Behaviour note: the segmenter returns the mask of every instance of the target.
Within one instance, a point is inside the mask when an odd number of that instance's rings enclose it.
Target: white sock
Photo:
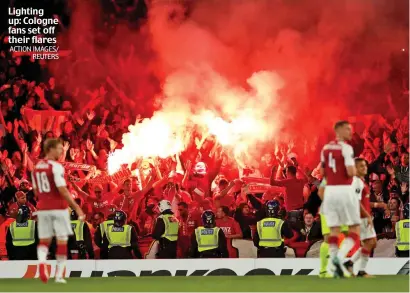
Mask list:
[[[353,255],[350,260],[354,263],[355,263],[359,260],[361,256],[361,252],[362,248],[360,247]]]
[[[338,246],[334,244],[329,244],[329,258],[332,259],[338,254],[338,250],[339,250]]]
[[[67,260],[66,256],[56,256],[57,261],[56,272],[56,276],[55,274],[56,279],[60,279],[64,277],[65,276],[63,276],[66,265],[66,260]]]
[[[370,253],[366,250],[364,250],[362,254],[361,252],[360,258],[358,262],[359,271],[365,271],[369,258]]]
[[[334,266],[332,260],[333,259],[337,256],[338,250],[338,246],[335,244],[329,244],[329,251],[328,249],[329,255],[329,259],[327,265],[327,272],[331,273],[332,272],[334,271]]]
[[[348,237],[346,237],[342,243],[340,248],[337,254],[337,256],[340,262],[344,262],[345,259],[350,250],[352,249],[355,243],[355,242],[352,238]]]
[[[48,246],[42,245],[38,245],[37,248],[37,256],[40,263],[45,263],[47,261],[48,249],[49,251]]]

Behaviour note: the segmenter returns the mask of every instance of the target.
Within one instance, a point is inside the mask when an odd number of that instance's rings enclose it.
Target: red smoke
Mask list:
[[[91,1],[74,1],[71,25],[61,37],[73,51],[73,56],[81,60],[75,64],[66,57],[53,64],[55,77],[66,84],[66,89],[72,91],[74,87],[97,88],[108,75],[125,94],[122,101],[132,106],[135,113],[150,114],[167,76],[188,66],[208,66],[235,85],[246,87],[246,81],[254,72],[265,70],[277,72],[285,82],[285,86],[280,92],[280,103],[272,108],[272,112],[282,112],[283,136],[311,138],[323,133],[324,128],[329,128],[335,120],[357,114],[386,113],[389,106],[387,102],[391,55],[399,53],[403,47],[408,53],[408,1],[402,0],[357,1],[347,0],[306,0],[302,1],[280,0],[197,0],[190,1],[186,19],[180,1],[158,0],[151,4],[147,21],[138,32],[130,30],[124,25],[118,25],[114,34],[109,39],[102,39],[100,31],[106,29],[96,26],[102,15],[101,9]],[[189,102],[200,108],[204,103],[199,91]]]

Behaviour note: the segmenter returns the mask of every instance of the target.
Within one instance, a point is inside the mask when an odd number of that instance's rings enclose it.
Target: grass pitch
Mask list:
[[[213,292],[323,292],[327,291],[340,292],[409,292],[409,276],[405,275],[398,275],[396,276],[379,276],[373,279],[358,278],[346,279],[320,279],[316,276],[247,276],[243,277],[229,276],[187,277],[117,277],[95,278],[75,278],[67,279],[68,284],[55,284],[52,278],[48,284],[43,284],[39,279],[4,279],[0,280],[0,292],[97,292]]]

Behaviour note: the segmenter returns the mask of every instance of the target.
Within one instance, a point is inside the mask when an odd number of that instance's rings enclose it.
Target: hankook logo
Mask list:
[[[226,268],[220,268],[218,269],[206,269],[196,270],[189,274],[187,270],[176,270],[174,274],[168,270],[159,270],[155,271],[149,270],[141,270],[138,274],[132,271],[126,270],[118,270],[106,272],[107,277],[124,277],[128,276],[132,277],[141,276],[147,277],[148,276],[214,276],[236,276],[238,275],[234,270]],[[263,268],[256,269],[252,269],[245,274],[246,276],[259,275],[308,275],[315,269],[302,269],[298,270],[288,269],[282,269],[279,274],[276,274],[271,270]],[[82,276],[82,270],[74,270],[70,272],[69,277],[103,277],[105,271],[99,271],[93,270],[90,276]],[[25,273],[23,278],[35,278],[37,271],[37,265],[28,265]],[[51,272],[51,267],[52,266],[48,265],[48,271]]]

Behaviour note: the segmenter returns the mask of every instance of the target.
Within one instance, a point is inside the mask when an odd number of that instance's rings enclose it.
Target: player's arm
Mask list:
[[[60,164],[57,164],[53,165],[53,170],[54,181],[57,188],[60,194],[67,202],[71,208],[75,210],[78,216],[79,220],[84,220],[85,216],[83,212],[79,206],[74,200],[69,192],[67,188],[67,185],[64,176],[64,167]]]
[[[361,218],[367,218],[368,222],[368,225],[371,226],[373,225],[373,221],[371,215],[367,212],[362,203],[360,203],[360,212]]]
[[[57,188],[60,194],[67,202],[71,208],[75,210],[78,216],[79,220],[81,220],[81,221],[85,219],[85,216],[79,205],[75,202],[68,190],[66,186],[57,187]]]
[[[320,155],[320,162],[321,160],[320,168],[319,170],[322,177],[323,179],[325,176],[325,165],[326,163],[323,148]]]
[[[342,150],[342,154],[344,158],[345,166],[349,177],[354,177],[356,174],[356,169],[354,159],[354,155],[353,148],[349,145],[345,144],[347,145],[343,145]]]
[[[360,210],[360,214],[361,218],[367,218],[369,227],[370,226],[373,225],[373,220],[371,216],[366,209],[365,209],[363,204],[362,203],[362,198],[366,196],[365,191],[366,193],[366,190],[363,182],[360,179],[360,181],[361,187],[360,185],[361,192],[358,199],[359,200]]]
[[[326,178],[323,178],[319,186],[318,193],[318,195],[323,202],[325,187],[327,183]]]

